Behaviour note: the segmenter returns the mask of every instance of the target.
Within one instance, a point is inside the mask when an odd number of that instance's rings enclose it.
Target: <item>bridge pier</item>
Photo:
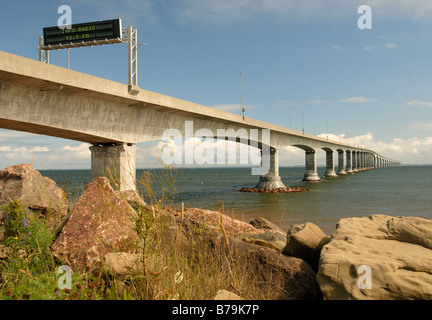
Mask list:
[[[338,150],[338,170],[337,175],[345,175],[348,173],[345,171],[344,156],[344,151],[342,150]]]
[[[326,171],[324,176],[327,177],[336,177],[337,175],[334,169],[334,165],[333,150],[327,149],[326,150]]]
[[[321,180],[318,175],[317,170],[316,159],[316,155],[315,150],[311,149],[307,150],[305,150],[305,158],[306,168],[304,177],[302,181],[311,182],[316,182],[321,181]]]
[[[270,157],[262,157],[262,162],[263,160],[262,167],[265,168],[270,168],[266,174],[260,176],[260,179],[258,183],[255,188],[260,189],[271,189],[284,188],[286,187],[283,183],[279,175],[279,169],[278,156],[277,149],[270,147]],[[269,163],[264,163],[265,161],[269,161]]]
[[[352,171],[354,172],[358,172],[358,155],[356,151],[353,151],[352,154]]]
[[[120,144],[95,144],[90,147],[91,155],[91,161],[92,179],[103,176],[115,180],[111,182],[114,188],[121,191],[130,190],[136,190],[136,144],[130,144],[122,143]]]
[[[357,167],[358,171],[362,171],[364,170],[363,163],[363,152],[359,151],[357,153]]]
[[[347,150],[346,153],[346,172],[349,173],[353,173],[352,164],[351,151]]]

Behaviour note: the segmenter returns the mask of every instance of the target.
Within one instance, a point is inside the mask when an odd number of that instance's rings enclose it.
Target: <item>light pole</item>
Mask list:
[[[240,73],[242,77],[242,102],[241,111],[243,116],[243,120],[245,117],[245,112],[244,95],[244,74],[245,73],[241,72]]]
[[[305,132],[304,125],[304,108],[302,105],[302,128],[303,136]]]

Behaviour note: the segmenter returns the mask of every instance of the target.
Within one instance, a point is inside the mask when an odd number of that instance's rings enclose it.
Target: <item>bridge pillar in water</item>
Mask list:
[[[338,170],[337,175],[345,175],[348,173],[345,171],[344,156],[344,151],[342,150],[338,150]]]
[[[305,161],[306,167],[305,174],[303,180],[303,181],[310,182],[316,182],[321,181],[321,180],[318,175],[317,170],[316,159],[316,155],[315,150],[311,149],[312,150],[306,150],[305,153]]]
[[[255,188],[260,189],[271,189],[284,188],[286,187],[283,183],[279,175],[279,169],[278,156],[277,149],[270,147],[270,157],[262,157],[262,168],[270,168],[266,174],[260,176],[260,179],[258,183]],[[265,161],[269,161],[269,163],[265,163]]]
[[[352,170],[353,172],[357,172],[358,170],[358,156],[356,151],[353,151],[352,154]]]
[[[326,171],[324,176],[327,177],[336,177],[337,175],[334,169],[334,165],[333,150],[327,149],[326,152]]]
[[[357,167],[358,171],[362,171],[364,170],[363,163],[363,152],[359,151],[357,153]]]
[[[370,153],[368,153],[368,167],[369,169],[373,169],[375,167],[374,163],[374,159],[372,154]]]
[[[109,178],[114,189],[118,189],[119,191],[132,190],[136,190],[136,144],[129,144],[123,143],[121,144],[110,145],[104,144],[96,144],[90,147],[91,155],[91,161],[92,179],[103,176]]]
[[[347,150],[346,153],[346,172],[349,173],[353,173],[352,164],[351,151]]]

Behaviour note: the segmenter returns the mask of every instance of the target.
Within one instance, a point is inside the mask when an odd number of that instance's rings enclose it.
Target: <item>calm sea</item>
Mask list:
[[[277,194],[245,193],[237,191],[242,187],[254,187],[259,180],[259,176],[252,176],[250,168],[209,168],[177,169],[173,172],[175,176],[176,200],[178,204],[183,202],[185,206],[217,210],[219,206],[223,205],[224,210],[236,218],[247,222],[259,216],[269,220],[286,230],[293,224],[312,222],[318,225],[329,235],[333,232],[339,219],[346,217],[356,217],[377,214],[385,214],[393,216],[416,216],[432,219],[432,166],[402,166],[369,170],[335,178],[328,178],[319,183],[302,183],[304,167],[280,167],[280,175],[285,185],[307,188],[309,192]],[[77,198],[91,180],[91,170],[41,170],[42,174],[56,181],[59,186],[65,185],[69,193]],[[162,186],[159,181],[164,172],[160,170],[151,170],[155,178],[153,188],[161,195]],[[321,178],[324,173],[325,167],[317,169]],[[137,170],[137,177],[141,177],[144,170]]]

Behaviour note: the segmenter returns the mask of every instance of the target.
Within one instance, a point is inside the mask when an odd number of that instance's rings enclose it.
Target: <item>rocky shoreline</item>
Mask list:
[[[302,192],[306,192],[310,190],[299,187],[289,187],[281,188],[269,189],[253,188],[249,188],[243,187],[238,190],[240,192],[246,192],[265,193],[283,193]]]
[[[286,232],[264,218],[258,217],[249,222],[240,221],[220,212],[193,208],[174,209],[170,208],[159,208],[157,212],[163,227],[158,235],[163,243],[170,244],[179,242],[186,258],[195,259],[191,254],[198,239],[203,243],[199,250],[206,250],[211,254],[226,254],[235,263],[241,263],[243,270],[251,273],[251,285],[258,286],[266,299],[311,300],[413,299],[432,300],[432,221],[419,217],[395,217],[387,215],[376,215],[341,219],[332,235],[327,235],[314,223],[294,224]],[[74,206],[69,209],[63,190],[57,187],[53,181],[42,176],[28,164],[9,167],[0,172],[0,205],[6,204],[12,199],[19,199],[25,206],[44,215],[57,237],[51,248],[54,256],[74,268],[81,268],[113,275],[142,271],[142,255],[133,244],[141,239],[132,223],[139,212],[155,217],[155,207],[147,204],[134,192],[115,192],[106,178],[99,178],[92,181]],[[214,299],[247,299],[247,295],[220,289]],[[1,244],[5,237],[4,230],[5,218],[0,209],[0,259],[7,259],[6,249]]]

